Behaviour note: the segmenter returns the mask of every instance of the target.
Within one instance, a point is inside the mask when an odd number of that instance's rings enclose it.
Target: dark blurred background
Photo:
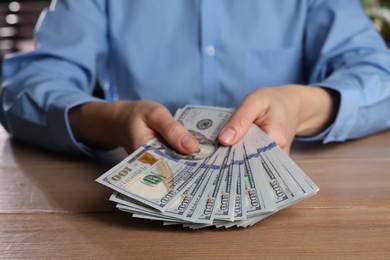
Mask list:
[[[41,11],[50,4],[50,0],[22,0],[16,1],[0,0],[0,59],[9,53],[24,50],[30,50],[34,48],[33,37],[34,26],[37,21]]]
[[[43,8],[48,7],[50,3],[50,0],[20,0],[16,1],[4,0],[0,0],[0,64],[5,54],[21,51],[30,50],[34,48],[33,35],[34,27]],[[390,47],[390,0],[361,0],[368,14],[371,18],[376,27],[381,33]],[[89,1],[87,0],[72,0],[75,1]]]
[[[390,0],[362,0],[363,5],[365,8],[366,12],[373,22],[375,26],[381,34],[385,40],[388,46],[390,46]]]

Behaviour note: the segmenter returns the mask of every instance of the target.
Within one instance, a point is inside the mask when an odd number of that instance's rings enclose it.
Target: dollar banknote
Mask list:
[[[286,155],[270,137],[257,126],[252,125],[243,139],[231,147],[221,146],[218,142],[218,135],[234,111],[226,108],[190,105],[178,110],[175,115],[175,119],[193,134],[199,142],[199,149],[193,154],[185,155],[175,151],[162,140],[156,138],[145,144],[97,179],[98,182],[114,190],[110,200],[117,203],[117,208],[123,211],[132,213],[133,217],[161,221],[166,225],[180,225],[195,229],[212,226],[229,228],[234,226],[243,227],[251,226],[274,213],[315,194],[319,191],[318,187],[291,158]]]

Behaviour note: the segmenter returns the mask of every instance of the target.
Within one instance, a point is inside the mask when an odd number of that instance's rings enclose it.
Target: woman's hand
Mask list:
[[[185,154],[190,154],[194,152],[198,149],[199,144],[195,137],[173,118],[169,111],[163,105],[149,101],[118,101],[116,102],[93,102],[84,104],[70,110],[69,114],[69,118],[72,130],[77,140],[91,146],[103,148],[113,148],[119,146],[124,147],[127,152],[131,153],[143,144],[155,137],[159,135],[174,149]]]
[[[254,123],[267,132],[278,145],[288,153],[292,142],[295,135],[312,135],[324,129],[333,119],[336,106],[330,91],[319,87],[313,87],[301,85],[285,85],[278,87],[257,89],[248,95],[237,109],[219,135],[219,141],[224,145],[232,145],[238,142],[246,133],[251,124]],[[129,154],[140,146],[156,136],[161,136],[171,147],[179,152],[186,154],[194,153],[198,149],[199,144],[195,137],[174,119],[166,108],[160,104],[149,101],[118,101],[114,102],[92,102],[81,105],[70,110],[69,117],[72,130],[77,140],[91,146],[103,148],[124,147]]]
[[[224,145],[232,145],[239,141],[246,133],[252,123],[257,125],[270,135],[273,140],[288,154],[295,135],[305,136],[314,134],[324,129],[332,121],[335,108],[335,105],[330,91],[323,88],[300,85],[284,85],[279,87],[267,88],[258,89],[247,95],[221,132],[219,136],[219,141]]]

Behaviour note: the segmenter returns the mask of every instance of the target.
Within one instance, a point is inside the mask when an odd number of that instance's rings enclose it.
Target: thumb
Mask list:
[[[265,113],[265,109],[260,105],[253,102],[253,99],[247,98],[242,102],[239,108],[235,111],[229,120],[221,131],[219,135],[219,140],[222,145],[230,146],[235,144],[243,138],[252,124],[260,119]]]
[[[186,154],[188,154],[196,152],[199,146],[199,142],[192,134],[173,118],[169,111],[163,106],[158,106],[148,115],[146,123],[154,130],[159,133],[168,144],[173,148],[179,152]]]

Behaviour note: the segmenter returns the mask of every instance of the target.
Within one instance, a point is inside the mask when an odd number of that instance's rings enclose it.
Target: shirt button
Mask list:
[[[214,45],[210,45],[206,47],[205,48],[205,52],[207,56],[212,57],[215,55],[215,49]]]

